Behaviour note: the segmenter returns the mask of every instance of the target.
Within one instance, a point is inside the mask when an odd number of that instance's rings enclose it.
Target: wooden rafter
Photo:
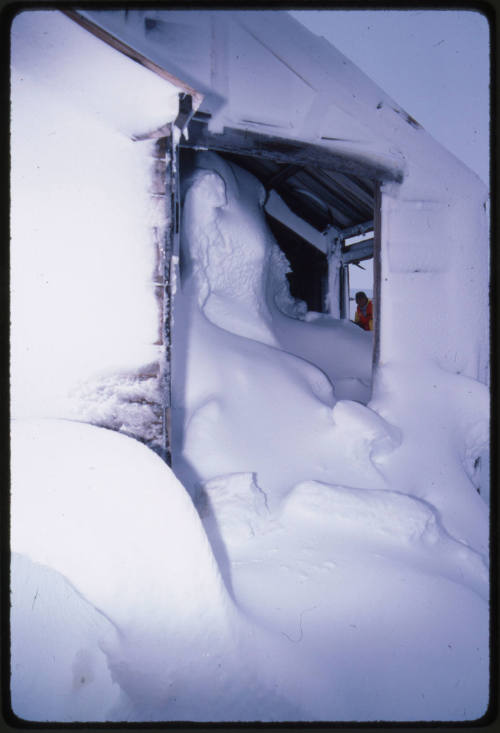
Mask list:
[[[321,175],[332,181],[336,188],[343,191],[350,196],[353,200],[358,201],[360,205],[373,209],[373,196],[367,193],[349,177],[342,173],[331,171],[321,171]],[[314,175],[314,171],[307,171],[312,175]]]
[[[277,186],[280,183],[286,180],[292,176],[296,173],[301,170],[300,166],[294,164],[290,164],[285,166],[280,170],[272,176],[265,183],[266,189],[270,189]]]

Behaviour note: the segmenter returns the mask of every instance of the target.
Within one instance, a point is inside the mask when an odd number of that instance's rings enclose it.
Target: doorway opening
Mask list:
[[[379,185],[391,176],[368,163],[331,154],[315,146],[227,128],[219,134],[209,132],[207,115],[196,113],[190,122],[189,137],[180,141],[179,167],[181,182],[197,150],[212,151],[225,160],[247,171],[260,181],[265,191],[264,214],[270,231],[289,264],[287,278],[291,297],[302,302],[300,309],[285,315],[307,322],[307,326],[321,327],[322,338],[328,329],[332,336],[331,342],[323,340],[322,349],[326,356],[320,363],[294,349],[295,337],[282,347],[312,362],[325,371],[332,382],[338,381],[338,398],[358,399],[365,404],[371,396],[371,382],[378,338],[377,254]],[[355,292],[362,290],[373,303],[374,315],[373,332],[369,334],[354,324]],[[343,340],[336,353],[344,353],[352,347],[352,364],[359,362],[360,352],[366,355],[362,377],[358,366],[349,374],[347,359],[342,359],[341,374],[329,372],[325,365],[328,360],[334,361],[334,340],[337,336]]]

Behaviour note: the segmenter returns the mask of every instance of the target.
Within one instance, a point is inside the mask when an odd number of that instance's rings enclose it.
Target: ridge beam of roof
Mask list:
[[[319,232],[304,220],[297,216],[287,205],[275,190],[271,190],[267,199],[264,209],[268,214],[276,219],[282,224],[296,233],[309,243],[325,254],[327,254],[327,241],[323,234]]]
[[[356,236],[360,236],[374,229],[374,221],[370,219],[370,221],[349,227],[341,230],[340,235],[343,240]]]

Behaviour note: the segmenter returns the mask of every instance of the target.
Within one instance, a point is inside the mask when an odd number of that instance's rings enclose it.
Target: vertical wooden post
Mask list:
[[[381,314],[381,223],[381,216],[382,196],[380,183],[378,183],[375,190],[374,230],[374,249],[373,256],[374,290],[373,304],[374,312],[374,343],[372,359],[372,385],[375,375],[375,371],[378,365],[380,357]]]
[[[349,320],[350,305],[349,294],[349,272],[348,265],[342,264],[340,271],[340,318],[343,320]]]
[[[340,312],[340,293],[341,287],[340,283],[341,277],[341,248],[342,242],[339,231],[333,227],[329,227],[326,237],[327,249],[326,253],[328,269],[328,291],[326,299],[326,306],[325,310],[335,318],[339,318]]]
[[[161,211],[155,231],[157,259],[156,263],[155,284],[159,313],[158,343],[161,347],[159,361],[159,389],[161,396],[162,426],[162,454],[169,466],[172,462],[171,449],[171,410],[172,314],[173,280],[175,276],[172,265],[178,236],[178,207],[177,198],[176,147],[170,125],[169,134],[155,141],[153,152],[154,159],[152,195],[161,200]]]
[[[165,184],[168,195],[169,223],[166,233],[165,262],[164,261],[165,283],[163,318],[163,324],[165,343],[165,357],[164,361],[165,377],[164,389],[165,393],[165,436],[166,458],[168,464],[172,466],[172,367],[173,301],[177,284],[179,280],[180,224],[179,177],[178,143],[172,127],[172,134],[166,139],[168,163]]]

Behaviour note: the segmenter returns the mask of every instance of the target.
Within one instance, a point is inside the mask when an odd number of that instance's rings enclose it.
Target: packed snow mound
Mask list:
[[[118,709],[105,713],[115,720],[130,708],[132,717],[163,695],[187,646],[194,645],[201,660],[201,677],[217,673],[222,690],[227,664],[221,673],[214,660],[214,647],[225,649],[229,639],[235,647],[233,610],[198,515],[183,487],[159,457],[141,444],[116,432],[66,420],[15,420],[12,426],[12,550],[47,570],[39,571],[40,595],[49,599],[52,587],[59,598],[71,586],[78,592],[67,595],[84,620],[61,619],[60,639],[68,641],[68,649],[75,649],[75,624],[80,625],[80,637],[99,614],[96,631],[87,646],[95,657],[101,644],[102,616],[108,619],[105,636],[107,660],[114,680],[120,687],[122,695]],[[103,719],[102,699],[86,708],[73,703],[58,708],[57,718]],[[53,700],[68,693],[62,671],[52,679],[50,694]],[[27,623],[29,607],[25,599],[13,609],[18,629]],[[16,662],[25,667],[33,656],[29,646],[18,640]],[[17,587],[25,570],[19,563],[12,565]],[[179,696],[193,695],[199,680],[191,682]],[[55,710],[48,705],[39,712],[44,716]],[[32,714],[29,700],[20,710]],[[107,627],[118,630],[110,637]],[[24,684],[17,676],[13,685]],[[19,700],[17,687],[13,695]]]
[[[272,243],[263,220],[260,183],[213,155],[204,155],[205,168],[193,173],[185,195],[181,283],[175,299],[172,434],[175,476],[155,453],[120,433],[66,420],[15,420],[12,429],[12,530],[15,646],[19,674],[13,677],[13,697],[28,717],[59,720],[332,721],[472,720],[486,713],[488,702],[488,578],[484,555],[487,542],[487,506],[476,490],[477,455],[487,447],[487,403],[483,386],[430,365],[412,365],[386,364],[370,405],[337,397],[329,375],[362,382],[367,371],[348,371],[347,344],[357,360],[370,343],[361,330],[321,318],[299,322],[279,312],[269,295],[268,268]],[[56,615],[59,636],[45,618],[63,597],[74,611],[70,618]],[[51,648],[58,664],[41,680]],[[321,336],[329,353],[319,368]],[[427,410],[421,410],[429,391],[434,395]],[[46,646],[37,640],[49,628]],[[22,636],[31,622],[34,635]],[[52,702],[36,704],[45,695]]]
[[[183,240],[189,244],[182,249],[183,264],[189,269],[191,265],[196,280],[198,304],[211,322],[234,333],[272,344],[276,342],[270,330],[270,315],[266,307],[264,274],[267,270],[271,254],[267,242],[262,206],[264,199],[264,189],[258,180],[242,169],[238,169],[238,177],[230,165],[212,153],[200,153],[199,168],[192,178],[190,187],[184,200],[183,221]]]
[[[290,354],[254,340],[231,334],[209,322],[196,308],[190,315],[188,342],[185,352],[177,351],[174,364],[175,386],[173,420],[173,468],[192,496],[196,496],[200,485],[206,481],[227,474],[254,472],[258,484],[268,496],[270,506],[275,505],[298,480],[312,479],[363,486],[369,484],[383,489],[384,480],[370,458],[371,443],[361,426],[357,436],[345,432],[334,420],[332,410],[335,400],[331,386],[323,373],[312,365]],[[367,428],[370,435],[374,431],[370,423]],[[371,423],[370,410],[364,408]]]
[[[304,310],[305,304],[291,297],[286,276],[289,266],[285,255],[279,248],[268,226],[264,212],[265,191],[261,183],[247,171],[211,152],[200,152],[196,157],[195,167],[187,172],[183,193],[184,202],[182,236],[182,273],[184,283],[191,273],[196,281],[199,306],[211,322],[234,333],[274,345],[312,363],[324,371],[331,381],[353,378],[362,382],[359,392],[367,402],[366,387],[370,386],[373,333],[363,331],[352,323],[325,316],[310,320]]]
[[[11,687],[13,712],[22,719],[32,721],[106,720],[109,708],[119,700],[120,688],[112,677],[103,648],[117,644],[119,632],[110,620],[81,596],[71,583],[55,570],[31,561],[28,557],[13,552],[11,560],[11,648],[12,660]],[[61,546],[61,553],[67,549]]]
[[[304,482],[295,487],[284,503],[282,511],[285,519],[296,516],[300,521],[307,519],[321,522],[329,527],[335,526],[336,530],[343,526],[347,532],[375,533],[396,541],[424,540],[427,544],[435,544],[439,536],[436,514],[422,502],[402,494],[385,490],[366,490],[349,487],[330,486],[313,482]]]
[[[204,720],[303,719],[305,714],[287,690],[286,681],[268,664],[278,642],[239,615],[225,588],[198,514],[184,489],[159,457],[141,444],[119,433],[69,420],[14,420],[12,426],[12,603],[13,656],[12,697],[16,714],[28,720],[71,721]]]
[[[270,507],[298,481],[308,479],[383,487],[384,481],[369,457],[369,443],[360,414],[356,437],[335,426],[331,411],[336,401],[333,379],[351,379],[351,391],[368,389],[371,365],[371,335],[352,325],[328,319],[311,322],[290,318],[277,309],[271,288],[277,281],[272,269],[274,241],[263,214],[263,186],[252,175],[212,153],[200,153],[195,166],[186,176],[181,247],[181,285],[174,304],[173,399],[173,468],[193,497],[204,482],[227,474],[255,473],[257,484],[268,494]],[[366,411],[368,433],[373,432],[373,415]],[[344,457],[356,454],[360,460],[348,462]]]
[[[220,619],[224,618],[225,591],[198,515],[184,489],[161,459],[141,444],[113,431],[63,420],[15,420],[12,425],[12,550],[60,572],[93,604],[104,611],[123,629],[130,623],[137,624],[141,615],[135,599],[149,597],[152,604],[174,624],[176,613],[184,604],[202,617],[208,612],[203,598],[215,596],[220,600]],[[140,544],[147,536],[150,554],[142,553]],[[142,624],[149,625],[151,621],[143,610]]]
[[[287,316],[278,309],[272,309],[273,329],[278,343],[281,348],[316,365],[326,374],[334,386],[336,395],[340,399],[354,399],[366,404],[371,395],[373,332],[364,331],[350,321],[343,321],[324,314],[305,322]]]
[[[439,553],[441,564],[448,576],[451,571],[452,577],[460,578],[473,588],[484,598],[488,599],[488,566],[485,558],[464,544],[450,537],[442,525],[437,511],[426,502],[395,491],[357,488],[322,484],[318,482],[303,482],[295,487],[282,505],[280,520],[287,525],[313,523],[318,531],[329,533],[338,537],[343,535],[348,542],[354,542],[356,537],[361,544],[378,542],[382,548],[385,543],[396,545],[403,551],[412,550],[421,556],[428,555],[429,565],[436,564],[436,553]]]
[[[18,670],[33,669],[29,677],[13,676],[13,699],[28,698],[18,710],[35,719],[156,721],[163,720],[458,720],[479,717],[486,711],[488,670],[487,575],[480,557],[445,534],[432,507],[414,498],[389,491],[304,480],[274,509],[253,473],[234,473],[205,482],[199,510],[228,591],[224,588],[201,524],[185,491],[162,461],[142,445],[118,433],[68,421],[34,420],[13,422],[13,548],[24,555],[13,562],[14,588],[29,580],[22,594],[17,591],[13,612]],[[23,629],[32,622],[35,640],[44,634],[47,613],[63,594],[76,612],[69,617],[58,617],[58,639],[51,629],[47,645],[23,643]],[[392,427],[362,406],[342,402],[337,420],[354,425],[366,411],[367,435],[375,439]],[[42,682],[47,655],[64,645],[65,654],[54,655],[60,663]],[[36,705],[41,695],[50,697],[51,703]],[[68,689],[68,673],[76,683]]]
[[[383,456],[388,454],[401,445],[402,439],[401,431],[395,426],[390,424],[375,411],[352,400],[343,400],[336,403],[332,415],[335,424],[341,429],[344,436],[349,436],[355,445],[356,442],[369,452],[370,458],[375,461]]]
[[[266,526],[269,518],[269,510],[265,493],[259,488],[253,474],[231,474],[208,481],[203,485],[203,490],[197,502],[198,510],[206,528],[209,522],[218,527],[230,528],[230,534],[232,538],[244,540],[255,535],[261,528]]]
[[[200,503],[200,512],[209,537],[218,546],[216,554],[225,565],[231,590],[239,609],[258,624],[268,635],[266,644],[277,653],[266,665],[301,710],[301,720],[451,720],[478,717],[486,711],[488,667],[488,574],[482,557],[446,534],[433,508],[422,501],[396,492],[304,482],[295,487],[276,512],[268,511],[262,494],[251,473],[216,478],[205,485],[206,499]]]
[[[225,588],[200,520],[189,498],[166,465],[146,447],[116,432],[63,420],[16,420],[12,428],[13,650],[17,667],[11,683],[16,712],[27,719],[137,721],[187,720],[204,721],[411,720],[480,717],[487,705],[487,575],[480,559],[468,548],[447,537],[430,507],[418,500],[386,491],[304,482],[294,487],[279,511],[273,511],[252,473],[215,477],[204,485],[205,510],[200,513],[223,575]]]
[[[440,720],[479,717],[487,710],[487,657],[488,577],[485,553],[487,538],[487,509],[467,474],[474,470],[474,453],[484,447],[485,405],[481,386],[470,386],[469,395],[459,396],[464,384],[439,368],[409,365],[404,382],[399,364],[387,364],[377,382],[377,398],[366,406],[349,397],[349,387],[369,386],[372,335],[331,318],[292,319],[278,309],[273,291],[280,279],[267,273],[273,262],[265,253],[275,245],[261,218],[259,186],[243,171],[211,154],[202,154],[199,171],[192,171],[185,193],[183,253],[186,262],[176,303],[175,406],[181,427],[174,439],[174,468],[194,498],[225,581],[239,608],[269,631],[280,635],[297,661],[293,672],[287,669],[284,655],[274,666],[290,694],[314,720]],[[196,181],[207,182],[210,170],[226,183],[224,202],[210,212],[212,227],[199,231],[190,217],[205,206]],[[238,291],[238,251],[245,279],[252,270],[255,283]],[[218,247],[232,256],[214,256],[219,271],[213,278],[207,260]],[[425,410],[427,389],[443,396]],[[266,281],[266,303],[259,301]],[[236,231],[238,239],[224,243]]]
[[[412,365],[394,362],[385,365],[383,375],[378,375],[377,398],[370,401],[370,407],[390,425],[396,426],[402,437],[401,444],[388,455],[372,456],[389,486],[422,499],[433,505],[440,514],[442,524],[449,534],[486,556],[488,552],[489,533],[488,488],[489,477],[484,469],[489,453],[489,394],[486,386],[475,380],[443,370],[431,362]]]

